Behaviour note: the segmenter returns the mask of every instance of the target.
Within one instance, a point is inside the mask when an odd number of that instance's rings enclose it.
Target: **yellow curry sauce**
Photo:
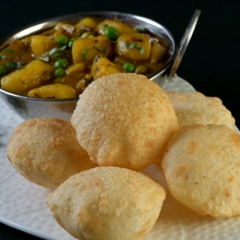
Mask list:
[[[146,29],[127,25],[122,23],[116,19],[100,19],[87,17],[74,24],[59,22],[52,28],[38,34],[32,35],[22,39],[13,41],[5,48],[0,53],[0,68],[1,88],[12,93],[33,97],[44,98],[73,98],[78,96],[93,81],[102,76],[114,73],[125,72],[134,72],[150,76],[155,72],[162,68],[169,55],[169,47],[163,39],[152,34]]]

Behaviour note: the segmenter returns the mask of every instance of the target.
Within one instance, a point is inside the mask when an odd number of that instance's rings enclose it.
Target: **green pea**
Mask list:
[[[65,73],[64,69],[60,68],[57,68],[54,73],[54,76],[57,78],[62,77]]]
[[[135,66],[133,64],[129,63],[125,63],[123,66],[123,69],[128,72],[133,72],[135,70]]]
[[[69,66],[69,63],[67,59],[61,58],[59,59],[54,63],[54,67],[59,68],[63,68],[64,69]]]
[[[73,46],[73,44],[77,38],[71,38],[68,42],[68,46],[71,47]]]
[[[5,66],[0,65],[0,75],[4,75],[8,73],[8,68]]]
[[[59,36],[57,39],[57,43],[61,45],[67,45],[69,40],[68,37],[67,37],[63,35]]]
[[[114,41],[119,37],[119,33],[117,29],[111,26],[110,26],[106,28],[104,32],[105,36],[107,36],[110,40]]]

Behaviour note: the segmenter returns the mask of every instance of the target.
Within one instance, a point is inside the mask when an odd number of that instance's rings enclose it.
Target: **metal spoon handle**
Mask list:
[[[196,9],[187,27],[179,45],[177,53],[169,74],[168,76],[168,80],[170,80],[174,77],[182,59],[185,52],[189,43],[196,26],[197,23],[201,12],[201,10],[197,9]]]

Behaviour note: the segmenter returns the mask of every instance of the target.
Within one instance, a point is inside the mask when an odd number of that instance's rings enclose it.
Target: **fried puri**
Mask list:
[[[76,131],[78,140],[80,144],[88,153],[92,161],[100,166],[115,166],[124,167],[135,170],[141,170],[153,163],[159,161],[164,151],[167,142],[173,133],[179,128],[177,118],[168,98],[164,92],[159,86],[142,75],[127,73],[113,74],[100,78],[89,85],[81,95],[76,108],[71,119],[71,122]]]
[[[173,197],[194,211],[201,215],[208,215],[214,218],[225,218],[240,215],[240,207],[239,203],[240,195],[240,136],[235,132],[225,125],[209,125],[205,126],[201,125],[196,126],[184,127],[177,133],[173,136],[168,145],[167,150],[161,164],[163,173],[169,190]]]
[[[196,124],[203,124],[201,125],[214,124],[219,125],[224,124],[228,125],[231,129],[235,129],[235,120],[232,116],[231,112],[225,107],[220,99],[216,97],[208,97],[199,92],[190,92],[186,93],[180,92],[166,92],[178,118],[179,124],[181,126],[188,126]]]
[[[137,240],[150,231],[157,219],[161,210],[162,204],[165,198],[165,191],[161,185],[142,173],[124,168],[114,167],[97,167],[72,176],[48,196],[47,203],[53,216],[60,225],[73,236],[78,239],[87,240]]]
[[[80,146],[76,138],[76,134],[69,121],[53,118],[35,118],[33,119],[27,120],[18,125],[14,130],[7,146],[7,157],[13,166],[22,176],[31,181],[42,186],[53,189],[66,180],[71,175],[95,166],[89,159],[88,155]]]

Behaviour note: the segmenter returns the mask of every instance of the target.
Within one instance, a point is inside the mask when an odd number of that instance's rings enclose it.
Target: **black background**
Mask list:
[[[87,11],[102,10],[108,10],[132,13],[150,18],[161,23],[169,28],[179,43],[184,32],[196,8],[199,8],[202,12],[195,31],[177,73],[181,77],[193,85],[197,91],[199,91],[208,96],[216,96],[222,99],[223,103],[232,113],[236,120],[236,125],[240,125],[240,114],[238,110],[240,101],[240,62],[239,58],[240,52],[240,1],[235,0],[215,1],[208,0],[196,1],[187,0],[183,1],[171,0],[141,0],[137,1],[129,0],[114,1],[106,0],[43,0],[39,1],[29,0],[9,0],[0,2],[0,39],[14,31],[24,27],[30,24],[48,18],[68,14]],[[22,240],[28,239],[26,234],[1,224],[0,225],[0,239],[9,240]],[[31,236],[30,239],[38,239]]]

